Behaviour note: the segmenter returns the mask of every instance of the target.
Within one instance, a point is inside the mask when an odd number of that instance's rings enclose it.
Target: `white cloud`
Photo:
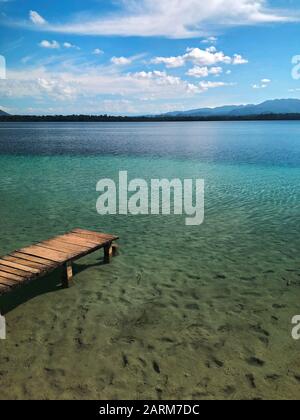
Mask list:
[[[96,55],[100,55],[104,54],[104,51],[98,48],[97,48],[93,50],[93,54]]]
[[[64,42],[63,45],[64,48],[69,49],[75,49],[80,50],[80,48],[78,46],[74,45],[69,42]]]
[[[171,38],[192,38],[200,36],[211,36],[211,27],[231,27],[245,25],[253,25],[267,23],[298,21],[300,16],[294,11],[285,11],[270,7],[266,0],[211,0],[207,2],[196,0],[116,0],[115,3],[120,6],[118,11],[106,16],[82,15],[72,21],[68,21],[62,24],[47,24],[47,30],[57,32],[90,35],[149,36],[163,36]],[[40,24],[45,20],[41,17],[34,20]]]
[[[207,48],[206,51],[211,52],[209,53],[213,53],[217,52],[217,50],[215,46],[211,46]]]
[[[39,43],[39,45],[40,47],[50,49],[58,49],[60,48],[60,44],[56,41],[54,40],[52,41],[44,40]]]
[[[223,72],[223,68],[221,67],[212,67],[211,69],[210,67],[209,73],[212,75],[218,76],[219,75]]]
[[[228,55],[227,57],[223,52],[213,52],[212,53],[210,49],[203,50],[198,48],[190,48],[186,51],[188,52],[183,56],[186,62],[189,61],[199,65],[205,65],[209,66],[214,65],[218,63],[230,64],[231,63],[231,59]]]
[[[214,67],[208,68],[207,66],[203,67],[196,66],[192,68],[186,73],[189,76],[197,78],[202,78],[207,77],[210,75],[216,75],[214,76],[220,75],[223,71],[222,67]]]
[[[220,87],[228,86],[232,86],[232,84],[231,83],[219,82],[203,81],[199,83],[199,85],[203,90],[214,89]]]
[[[124,57],[112,57],[111,60],[112,63],[118,66],[123,66],[130,65],[132,63],[132,59]]]
[[[264,78],[263,80],[262,78],[259,84],[253,84],[252,87],[254,89],[264,89],[268,87],[272,81],[270,79]]]
[[[46,21],[38,12],[34,11],[30,11],[29,13],[29,17],[32,23],[34,23],[36,25],[45,25],[47,23]]]
[[[165,85],[179,85],[184,82],[178,77],[169,75],[165,72],[157,71],[151,71],[147,72],[143,71],[141,72],[140,72],[129,74],[130,77],[136,78],[142,80],[155,80],[158,84]]]
[[[167,68],[172,68],[181,67],[190,62],[198,66],[214,66],[220,63],[225,64],[231,64],[235,65],[240,64],[245,64],[249,62],[240,55],[236,54],[232,57],[227,56],[222,51],[218,52],[215,47],[210,47],[204,50],[199,48],[188,48],[185,54],[183,55],[172,57],[158,57],[154,58],[151,62],[155,64],[165,64]]]
[[[240,65],[247,64],[249,61],[241,56],[240,54],[235,54],[233,58],[232,63],[234,65]]]
[[[214,36],[211,36],[201,41],[204,44],[216,44],[218,40],[218,38]]]
[[[213,82],[209,81],[197,83],[191,83],[179,77],[171,75],[164,71],[155,71],[131,73],[124,73],[116,70],[112,71],[111,66],[89,66],[85,64],[80,66],[76,60],[72,62],[68,60],[60,63],[56,70],[51,65],[51,71],[42,66],[36,68],[31,67],[21,70],[11,70],[8,78],[4,83],[0,83],[0,97],[17,99],[26,97],[32,99],[32,104],[43,101],[49,105],[52,100],[78,104],[78,109],[82,110],[81,101],[90,102],[102,96],[109,97],[113,100],[129,100],[137,103],[147,98],[162,107],[164,103],[175,100],[180,102],[211,89],[230,85],[222,82]]]
[[[182,56],[178,56],[176,57],[157,57],[152,60],[152,64],[165,64],[167,68],[176,68],[181,67],[185,65],[185,60]]]
[[[39,45],[40,47],[48,49],[60,49],[61,47],[61,44],[58,42],[54,40],[50,41],[46,40],[44,40],[39,43]],[[64,42],[62,45],[63,47],[67,49],[74,49],[79,50],[81,49],[77,46],[69,42]]]
[[[208,67],[203,67],[195,66],[186,73],[189,76],[199,78],[208,77],[209,73],[209,71]]]

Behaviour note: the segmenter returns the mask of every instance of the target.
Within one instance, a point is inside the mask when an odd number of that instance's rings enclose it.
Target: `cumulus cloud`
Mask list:
[[[79,50],[80,48],[77,46],[69,42],[64,42],[63,45],[64,48],[69,49],[75,49]]]
[[[47,23],[46,21],[38,12],[34,11],[30,11],[29,13],[29,17],[32,23],[34,23],[36,25],[45,25]]]
[[[218,52],[216,48],[213,46],[204,50],[199,48],[188,48],[185,54],[183,55],[172,57],[158,57],[154,58],[151,62],[155,64],[164,64],[168,68],[174,68],[181,67],[185,65],[189,62],[191,62],[195,65],[200,66],[214,66],[220,63],[224,64],[228,64],[239,65],[248,63],[248,61],[240,55],[236,54],[232,57],[226,55],[221,51]]]
[[[40,47],[48,49],[60,49],[61,47],[61,44],[58,42],[54,40],[50,41],[46,40],[44,40],[39,43],[39,45]],[[67,49],[74,49],[79,50],[81,49],[77,46],[69,42],[64,42],[62,45],[62,47],[66,48]]]
[[[181,67],[185,65],[185,61],[184,57],[180,56],[176,56],[178,57],[157,57],[152,60],[152,64],[165,64],[167,68],[176,68]]]
[[[132,77],[143,80],[155,80],[158,84],[167,85],[180,85],[183,81],[178,77],[169,75],[165,72],[157,71],[151,71],[147,72],[144,71],[130,74],[130,77]]]
[[[52,41],[44,40],[39,43],[39,45],[40,47],[48,49],[58,49],[60,48],[60,44],[56,41],[54,40]]]
[[[132,63],[132,59],[124,57],[112,57],[111,59],[111,63],[118,66],[123,66],[130,65]]]
[[[238,65],[247,64],[249,61],[241,56],[242,55],[236,54],[235,54],[233,58],[232,63],[234,65]]]
[[[211,0],[207,2],[196,0],[115,0],[120,9],[108,15],[92,16],[83,15],[76,19],[59,24],[47,24],[47,30],[57,32],[90,35],[149,36],[163,36],[171,38],[191,38],[201,36],[211,36],[211,27],[226,27],[295,21],[299,21],[299,15],[294,11],[283,11],[271,7],[266,0]],[[34,23],[40,24],[45,23],[43,18],[35,11]]]
[[[104,51],[98,48],[97,48],[93,50],[93,54],[96,55],[100,55],[104,54]]]
[[[144,71],[133,73],[124,73],[118,70],[112,72],[110,66],[80,66],[76,60],[72,65],[69,60],[60,63],[60,67],[56,70],[51,67],[51,71],[43,66],[35,68],[29,67],[22,70],[11,70],[9,79],[0,84],[0,97],[5,98],[20,98],[27,97],[32,98],[36,101],[79,101],[84,100],[91,101],[102,95],[116,100],[120,99],[138,101],[147,98],[161,106],[168,101],[175,100],[181,102],[186,98],[191,98],[210,89],[221,88],[230,85],[222,82],[203,81],[199,83],[192,83],[179,77],[169,74],[165,71]]]
[[[203,67],[196,66],[188,70],[187,75],[193,77],[198,78],[202,78],[210,76],[208,75],[213,75],[217,76],[221,74],[223,72],[223,68],[221,67],[214,67],[208,68],[207,66]]]

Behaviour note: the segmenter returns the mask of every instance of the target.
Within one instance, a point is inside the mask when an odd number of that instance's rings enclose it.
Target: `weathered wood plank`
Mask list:
[[[85,251],[90,249],[92,248],[76,246],[69,245],[63,242],[61,242],[54,240],[49,240],[51,241],[46,241],[39,244],[39,246],[40,246],[68,254],[72,253],[77,254]]]
[[[7,256],[3,257],[3,261],[4,260],[15,263],[16,264],[22,265],[22,266],[27,268],[27,271],[30,271],[30,269],[38,270],[39,271],[43,270],[46,265],[45,265],[34,263],[25,259],[20,258],[15,256],[15,254],[14,254]]]
[[[72,231],[72,235],[76,237],[89,242],[95,245],[101,243],[105,243],[107,240],[103,238],[97,238],[84,234],[73,232]]]
[[[65,234],[67,235],[59,236],[56,238],[54,238],[60,242],[61,242],[75,246],[75,245],[81,248],[87,248],[87,249],[91,248],[96,244],[93,242],[86,241],[86,240],[75,235],[69,234]]]
[[[29,272],[34,274],[38,274],[40,271],[40,269],[37,269],[21,264],[18,259],[11,257],[7,256],[9,257],[3,257],[3,259],[0,259],[0,264],[10,267],[18,269]]]
[[[73,228],[72,232],[89,236],[101,239],[101,238],[113,241],[119,239],[117,236],[109,234],[92,231],[87,230],[78,228],[74,229]]]
[[[22,276],[17,275],[3,271],[0,270],[0,274],[1,278],[3,278],[16,281],[19,282],[21,281],[22,282],[26,280],[26,278]]]
[[[72,235],[74,235],[79,238],[89,241],[89,242],[94,244],[94,246],[98,245],[98,246],[102,244],[103,246],[108,243],[112,241],[110,238],[98,238],[90,236],[84,234],[76,233],[72,233]]]
[[[95,245],[99,245],[99,241],[92,241],[79,236],[75,234],[71,234],[71,233],[60,237],[58,238],[62,241],[64,241],[80,245],[85,247],[90,248],[94,247]]]
[[[12,256],[24,260],[28,261],[28,265],[30,263],[32,266],[36,268],[43,267],[46,265],[53,266],[55,263],[49,260],[42,258],[25,254],[19,252],[15,252],[10,255]]]
[[[18,275],[25,278],[30,278],[33,274],[34,273],[27,272],[23,270],[18,269],[10,267],[0,264],[0,270],[5,272]]]
[[[38,246],[47,250],[61,253],[61,254],[65,255],[65,260],[67,260],[74,255],[78,254],[73,251],[70,251],[66,250],[58,249],[56,247],[52,245],[52,246],[41,243]]]
[[[70,258],[72,258],[73,254],[67,255],[64,253],[43,248],[36,245],[34,246],[33,246],[21,249],[18,251],[25,254],[45,258],[51,261],[55,262],[60,263],[64,262]]]
[[[20,285],[20,282],[18,281],[13,280],[5,278],[0,276],[0,284],[5,285],[10,287],[10,288],[18,286],[19,283]]]
[[[58,248],[59,250],[59,248],[74,252],[79,252],[91,249],[94,246],[89,246],[76,244],[72,244],[65,241],[59,239],[59,237],[52,240],[42,242],[42,244],[50,245],[51,246],[52,245]]]

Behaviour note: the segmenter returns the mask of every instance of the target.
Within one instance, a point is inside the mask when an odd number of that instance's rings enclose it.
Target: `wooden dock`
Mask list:
[[[81,229],[75,229],[70,232],[60,236],[33,245],[16,251],[4,257],[0,258],[0,295],[6,294],[19,287],[31,281],[44,276],[62,266],[64,267],[62,283],[63,287],[68,287],[73,276],[72,266],[72,262],[79,259],[100,249],[104,249],[104,259],[105,263],[109,263],[116,250],[116,245],[114,242],[120,238],[112,235]]]

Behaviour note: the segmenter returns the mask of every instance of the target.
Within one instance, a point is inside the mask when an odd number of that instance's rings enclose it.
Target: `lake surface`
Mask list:
[[[73,287],[68,290],[57,289],[59,272],[1,300],[8,324],[8,340],[0,342],[0,398],[116,398],[120,399],[137,398],[226,398],[300,398],[300,343],[291,338],[291,318],[300,312],[300,270],[299,266],[300,232],[300,122],[189,122],[175,123],[0,123],[0,255],[77,227],[106,231],[120,236],[121,254],[108,266],[100,266],[100,255],[94,254],[78,262]],[[202,226],[186,227],[184,216],[99,216],[96,211],[96,183],[103,178],[118,179],[119,170],[128,171],[129,179],[176,178],[203,178],[205,182],[205,222]]]

